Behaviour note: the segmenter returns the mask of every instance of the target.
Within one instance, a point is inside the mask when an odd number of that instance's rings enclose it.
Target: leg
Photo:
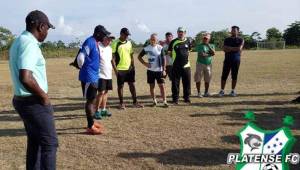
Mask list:
[[[205,94],[208,94],[209,87],[210,81],[212,77],[212,65],[206,65],[204,70],[204,74],[205,88]]]
[[[226,81],[230,72],[230,67],[231,69],[230,64],[230,62],[228,61],[224,61],[222,73],[221,82],[221,90],[224,90],[225,89]]]
[[[102,98],[101,107],[102,111],[104,109],[106,109],[108,95],[108,91],[102,91],[102,95],[103,93]]]
[[[231,71],[232,83],[232,89],[233,91],[236,87],[238,74],[240,63],[240,61],[235,61],[232,65]]]
[[[123,89],[126,76],[126,72],[120,71],[119,71],[117,75],[117,86],[119,87],[117,87],[119,102],[120,102],[120,106],[123,107]]]
[[[128,82],[130,93],[131,91],[132,99],[134,104],[137,103],[137,99],[136,92],[135,83],[133,82]]]
[[[182,76],[183,92],[184,93],[183,97],[186,102],[189,102],[190,98],[191,90],[191,71],[190,67],[186,67],[188,68],[183,68],[182,72]]]
[[[118,85],[118,94],[120,105],[123,105],[123,86],[125,85]]]
[[[104,92],[105,91],[98,91],[98,94],[96,98],[96,111],[99,110],[103,102]]]
[[[159,85],[161,96],[164,102],[166,102],[166,96],[165,91],[165,87],[164,83],[163,83],[159,84]]]
[[[156,100],[155,91],[154,93],[155,85],[154,83],[150,84],[149,83],[150,89],[150,94],[154,102]]]
[[[200,92],[201,80],[201,76],[202,78],[201,73],[201,65],[200,64],[196,64],[196,71],[194,75],[194,80],[196,84],[196,87],[198,95],[202,92]]]
[[[174,103],[178,102],[179,94],[179,90],[180,76],[179,71],[178,69],[174,69],[174,66],[172,69],[172,96],[173,102],[176,102]]]

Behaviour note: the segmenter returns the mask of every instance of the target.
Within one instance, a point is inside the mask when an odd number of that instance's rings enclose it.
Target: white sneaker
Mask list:
[[[225,95],[224,90],[220,90],[219,95],[218,93],[219,97],[223,97]]]
[[[230,96],[234,97],[238,96],[237,95],[233,89],[230,94]]]
[[[202,98],[203,97],[200,92],[199,94],[198,92],[197,97]]]

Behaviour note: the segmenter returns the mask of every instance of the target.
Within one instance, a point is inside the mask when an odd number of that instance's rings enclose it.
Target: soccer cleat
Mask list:
[[[102,110],[101,112],[101,116],[105,117],[109,117],[112,116],[112,113],[107,110]]]
[[[134,103],[133,102],[133,107],[138,108],[144,108],[144,105],[143,105],[138,102]]]
[[[87,134],[94,135],[99,135],[103,133],[103,127],[102,127],[98,124],[97,126],[94,122],[94,124],[91,128],[87,128],[86,131]]]
[[[197,94],[197,97],[202,98],[203,97],[200,92]]]
[[[191,100],[189,99],[185,99],[184,102],[190,104],[191,104]]]
[[[152,107],[156,107],[157,105],[157,101],[155,100],[153,100]]]
[[[126,109],[125,104],[121,104],[117,107],[119,108],[117,109],[124,110]]]
[[[101,112],[97,111],[94,113],[94,119],[101,120],[102,118]]]
[[[225,95],[224,90],[220,90],[219,95],[218,93],[219,97],[223,97]]]
[[[230,94],[230,96],[234,97],[238,96],[237,95],[233,89]]]
[[[168,107],[170,106],[168,105],[167,101],[164,101],[163,104],[163,106],[167,108]]]
[[[174,105],[178,105],[178,103],[179,105],[178,100],[173,100],[172,103]]]
[[[209,92],[206,92],[204,95],[204,97],[210,97],[211,96]]]

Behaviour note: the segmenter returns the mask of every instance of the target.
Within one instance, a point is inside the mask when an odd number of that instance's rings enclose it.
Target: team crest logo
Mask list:
[[[292,134],[290,129],[286,126],[291,126],[293,123],[293,119],[291,116],[287,116],[283,119],[284,127],[274,130],[264,130],[260,128],[254,123],[255,117],[253,112],[248,112],[244,117],[251,120],[239,131],[238,135],[240,139],[241,149],[240,153],[236,155],[232,154],[232,153],[228,155],[227,162],[230,163],[230,157],[236,165],[237,170],[289,170],[289,163],[295,164],[299,163],[299,154],[289,154],[295,142],[295,139]]]

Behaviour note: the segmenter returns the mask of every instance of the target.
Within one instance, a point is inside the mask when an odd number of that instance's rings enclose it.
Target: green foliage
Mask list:
[[[0,26],[0,50],[10,49],[8,48],[10,47],[12,43],[15,38],[11,31],[5,28]]]
[[[266,32],[266,36],[268,41],[278,41],[282,40],[282,34],[277,28],[273,27],[271,28],[269,28]]]
[[[298,46],[299,48],[300,44],[300,21],[297,21],[295,22],[288,26],[288,27],[284,32],[283,37],[285,40],[287,45]]]

